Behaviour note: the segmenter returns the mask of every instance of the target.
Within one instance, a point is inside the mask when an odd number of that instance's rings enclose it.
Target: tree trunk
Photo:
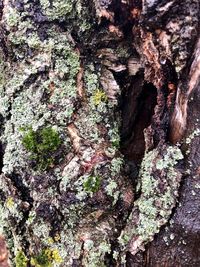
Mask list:
[[[91,1],[83,0],[0,0],[1,39],[0,60],[0,161],[1,170],[0,191],[0,233],[5,236],[9,252],[9,265],[19,267],[81,266],[85,267],[110,266],[162,266],[176,267],[181,266],[200,266],[200,249],[198,245],[200,240],[199,189],[200,164],[199,147],[200,132],[199,125],[200,77],[199,0],[170,1],[160,0],[95,0]],[[0,245],[0,264],[8,258],[3,239]]]

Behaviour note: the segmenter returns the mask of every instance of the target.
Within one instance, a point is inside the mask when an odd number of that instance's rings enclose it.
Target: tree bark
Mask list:
[[[75,0],[33,0],[0,0],[0,41],[0,161],[1,169],[0,192],[0,233],[5,236],[9,253],[9,265],[19,267],[83,266],[87,267],[106,266],[150,266],[182,266],[199,267],[200,263],[199,234],[200,230],[199,199],[198,195],[200,186],[199,179],[200,171],[199,142],[200,136],[199,121],[200,75],[199,0],[170,1],[160,0]],[[3,241],[1,241],[3,254],[2,262],[8,259]]]

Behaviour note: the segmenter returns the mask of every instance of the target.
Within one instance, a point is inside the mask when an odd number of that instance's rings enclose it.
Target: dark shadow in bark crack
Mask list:
[[[144,154],[145,148],[144,133],[144,129],[150,125],[151,121],[157,101],[157,91],[155,87],[150,83],[144,83],[143,78],[140,74],[139,76],[134,77],[130,86],[123,94],[122,107],[122,118],[121,141],[121,150],[125,157],[129,161],[133,161],[137,164],[140,164]]]
[[[0,173],[2,173],[3,163],[3,147],[1,143],[0,144]]]
[[[144,76],[142,72],[140,72],[135,76],[131,78],[126,76],[124,77],[115,77],[118,83],[123,90],[120,108],[122,113],[121,141],[121,151],[124,156],[126,164],[125,169],[126,174],[129,178],[133,186],[136,187],[139,166],[143,158],[145,150],[144,129],[150,125],[152,121],[152,117],[154,114],[154,109],[157,103],[157,89],[150,83],[144,83]],[[112,257],[112,253],[106,256],[106,266],[112,267],[116,266],[116,264]],[[127,265],[132,267],[131,262],[132,258],[127,254]],[[112,252],[116,249],[117,245],[116,240],[112,243]],[[138,254],[139,257],[138,262],[140,262],[143,258],[143,254]],[[124,221],[121,226],[122,230],[126,222]],[[139,264],[134,266],[139,267]],[[129,215],[131,211],[131,207],[129,213]],[[136,198],[139,197],[135,195]]]

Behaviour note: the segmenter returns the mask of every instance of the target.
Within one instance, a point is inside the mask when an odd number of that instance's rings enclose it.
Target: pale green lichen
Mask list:
[[[5,220],[6,218],[5,210],[2,204],[0,204],[0,234],[3,235],[4,231]]]
[[[88,65],[88,68],[85,70],[84,79],[86,85],[87,91],[86,91],[88,95],[89,96],[91,96],[97,89],[98,91],[99,83],[99,78],[97,74],[98,73],[95,73],[94,65]]]
[[[91,240],[89,239],[85,241],[84,244],[84,250],[89,251],[94,247],[94,242]]]
[[[120,146],[120,141],[119,126],[117,125],[121,124],[119,122],[117,123],[118,122],[114,123],[113,128],[109,129],[108,134],[110,141],[112,144],[112,146],[118,149]]]
[[[40,40],[40,39],[37,33],[33,33],[29,35],[27,39],[27,43],[30,48],[34,48],[36,49],[40,47],[41,47],[42,43]]]
[[[48,0],[40,0],[40,3],[42,7],[43,11],[43,13],[47,15],[51,20],[61,18],[64,16],[65,16],[70,13],[73,9],[73,8],[75,1],[61,0],[56,0],[53,2],[52,3]]]
[[[89,13],[87,4],[84,1],[80,0],[73,1],[63,0],[56,0],[51,3],[49,0],[40,0],[40,2],[42,9],[43,14],[47,16],[50,21],[57,19],[61,20],[68,20],[73,19],[76,27],[77,27],[77,33],[82,33],[87,31],[91,29],[91,23],[89,17]]]
[[[51,123],[56,120],[56,121],[60,127],[59,131],[63,131],[64,127],[74,112],[74,103],[72,99],[76,98],[76,82],[75,78],[79,68],[79,58],[78,54],[74,52],[68,41],[67,37],[61,34],[58,37],[58,33],[51,30],[49,42],[51,45],[49,52],[40,57],[38,55],[32,60],[32,64],[21,64],[16,72],[11,79],[9,79],[3,91],[1,91],[2,96],[1,101],[2,105],[0,109],[1,114],[4,115],[9,112],[10,105],[12,105],[12,117],[5,127],[5,134],[2,138],[2,142],[7,142],[4,158],[4,173],[10,173],[16,167],[26,165],[25,160],[23,157],[24,152],[20,143],[21,135],[19,129],[26,126],[31,126],[35,130],[42,126],[47,122]],[[26,91],[19,92],[30,77],[35,74],[35,76],[40,69],[49,66],[52,54],[54,55],[56,64],[54,70],[51,71],[56,74],[48,81],[38,81],[40,87],[38,88],[31,85]],[[50,110],[47,104],[42,103],[44,93],[48,90],[50,94],[49,103],[55,105],[56,109]],[[20,93],[12,101],[9,97],[13,96],[16,92]],[[51,84],[54,88],[53,92],[51,92]],[[61,75],[61,70],[67,77]],[[12,131],[14,124],[15,132]],[[68,68],[63,68],[64,64]]]
[[[106,253],[110,253],[111,251],[111,245],[105,241],[104,241],[100,243],[98,247],[91,246],[89,252],[87,256],[83,261],[84,266],[90,267],[94,267],[98,266],[102,267],[106,267],[105,263],[104,262],[104,258]]]
[[[186,145],[190,145],[193,139],[196,137],[200,136],[200,129],[198,128],[196,129],[187,137],[185,141]],[[190,148],[189,146],[186,152],[187,156],[190,152]]]
[[[134,254],[138,252],[147,242],[152,240],[155,234],[159,232],[161,226],[166,223],[170,215],[175,204],[181,177],[181,174],[175,167],[178,162],[184,158],[179,148],[174,146],[166,146],[161,149],[161,154],[158,148],[146,153],[141,166],[140,175],[140,182],[138,188],[141,192],[140,198],[136,201],[135,201],[133,210],[130,216],[126,227],[119,238],[120,244],[124,247],[129,246],[130,251]],[[133,222],[137,221],[136,225]]]
[[[46,120],[51,114],[45,113],[46,109],[46,104],[42,105],[40,102],[41,96],[34,93],[31,88],[24,92],[14,100],[12,107],[12,115],[10,120],[5,126],[5,130],[4,135],[1,140],[7,144],[5,151],[4,158],[4,162],[3,173],[10,173],[14,169],[22,166],[26,166],[26,161],[24,157],[24,151],[21,141],[22,132],[19,130],[23,127],[32,126],[34,130],[36,130],[45,123]],[[13,132],[13,126],[16,129]]]
[[[17,26],[20,21],[20,14],[16,9],[9,6],[7,9],[6,16],[5,15],[6,22],[9,27],[12,27]]]
[[[18,12],[14,4],[8,3],[8,12],[5,16],[4,21],[7,33],[6,37],[12,49],[15,59],[7,67],[7,76],[1,78],[3,86],[0,85],[0,93],[1,99],[0,112],[5,120],[1,136],[1,141],[5,150],[3,162],[3,173],[16,180],[20,188],[11,192],[19,192],[19,196],[13,196],[9,190],[2,183],[1,190],[6,194],[6,200],[1,208],[2,216],[0,216],[2,231],[11,228],[13,254],[23,245],[25,239],[30,246],[20,259],[26,261],[25,257],[32,257],[32,265],[41,266],[45,264],[49,266],[72,266],[72,257],[77,260],[82,256],[83,244],[81,237],[88,233],[92,234],[90,242],[85,241],[84,248],[89,251],[89,255],[85,255],[83,260],[87,266],[104,266],[104,259],[106,254],[111,252],[109,237],[113,231],[115,223],[112,215],[107,221],[107,213],[115,208],[107,202],[101,217],[106,217],[104,224],[95,217],[96,208],[88,202],[94,199],[100,189],[106,198],[113,197],[113,205],[119,198],[118,181],[121,177],[121,157],[118,151],[117,161],[110,162],[117,152],[119,144],[119,129],[120,121],[113,118],[119,115],[110,102],[100,83],[100,70],[99,65],[84,65],[83,89],[85,94],[84,99],[80,99],[77,90],[77,77],[83,59],[71,33],[74,29],[79,40],[87,43],[87,37],[91,38],[93,17],[86,1],[66,1],[60,0],[52,1],[42,0],[35,3],[28,1],[23,1],[23,11]],[[47,169],[41,172],[37,171],[30,167],[26,152],[27,146],[23,140],[26,133],[21,130],[27,127],[36,133],[47,126],[51,126],[63,140],[64,160],[60,157],[57,168]],[[75,154],[67,130],[67,125],[73,122],[80,137],[80,151],[74,160],[71,155]],[[44,210],[38,211],[41,203],[48,206],[53,215],[49,219]],[[22,222],[25,230],[19,235],[14,226],[8,226],[11,220],[16,227]],[[37,23],[37,19],[43,19],[45,23]],[[58,257],[63,258],[63,264],[59,262]],[[65,21],[62,28],[58,22]],[[38,17],[34,15],[36,5]],[[41,262],[43,256],[49,259]],[[26,201],[20,200],[25,195]],[[93,217],[89,223],[88,217]],[[108,132],[109,137],[104,140]],[[86,167],[91,164],[91,169]],[[7,179],[2,176],[2,181]],[[44,26],[48,25],[48,29]]]
[[[178,161],[178,160],[183,159],[183,156],[181,150],[177,148],[178,149],[176,149],[172,146],[168,148],[162,159],[158,160],[156,163],[156,168],[159,170],[166,169],[164,168],[169,168],[175,166]]]
[[[119,199],[120,191],[118,188],[118,184],[116,183],[117,182],[111,179],[108,179],[107,183],[108,183],[106,187],[105,186],[105,190],[107,194],[107,195],[113,198],[113,203],[111,204],[115,205],[118,199]]]
[[[120,172],[121,169],[124,162],[122,157],[116,157],[112,159],[110,168],[111,170],[111,172],[113,176]]]
[[[1,50],[0,53],[0,96],[3,89],[3,86],[5,82],[5,72],[4,74],[5,70],[5,66],[6,66],[3,60],[3,58],[1,54]]]
[[[43,240],[47,238],[48,236],[49,238],[49,234],[51,229],[50,225],[49,225],[46,223],[42,221],[42,220],[37,223],[36,224],[35,220],[33,220],[33,226],[34,224],[33,231],[34,236],[38,237],[41,240]]]

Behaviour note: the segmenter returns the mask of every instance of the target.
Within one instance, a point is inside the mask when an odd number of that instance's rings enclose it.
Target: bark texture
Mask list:
[[[59,267],[134,266],[200,266],[199,235],[200,230],[199,203],[200,176],[199,137],[200,57],[199,22],[200,6],[199,0],[170,1],[160,0],[92,0],[52,0],[5,0],[0,2],[0,36],[1,40],[0,59],[0,161],[1,169],[0,192],[0,232],[5,236],[9,250],[9,265],[19,267]],[[7,254],[4,246],[3,255],[2,262],[6,260]]]

